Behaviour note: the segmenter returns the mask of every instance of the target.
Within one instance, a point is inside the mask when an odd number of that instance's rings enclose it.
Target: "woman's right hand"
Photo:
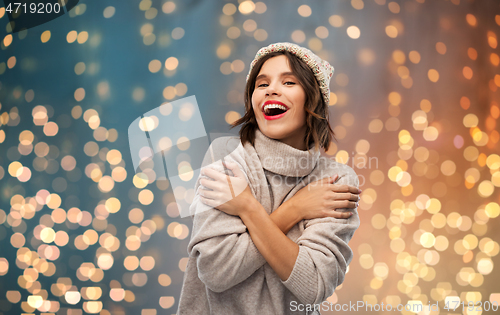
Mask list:
[[[291,198],[287,202],[301,219],[311,219],[329,217],[343,219],[348,218],[353,214],[352,211],[336,211],[336,209],[353,209],[357,208],[359,197],[360,190],[356,187],[347,185],[338,185],[333,183],[338,179],[338,175],[313,182],[301,189]]]

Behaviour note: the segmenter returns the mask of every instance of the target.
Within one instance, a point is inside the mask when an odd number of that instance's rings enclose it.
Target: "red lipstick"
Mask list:
[[[262,106],[262,111],[265,119],[268,120],[275,120],[280,118],[284,116],[288,110],[290,108],[283,103],[275,100],[267,100]],[[266,115],[264,108],[267,104],[268,106],[270,104],[275,104],[280,105],[286,108],[286,111],[280,114],[276,115]]]
[[[287,108],[288,111],[289,107],[283,103],[275,100],[269,100],[267,101],[263,104],[261,108],[264,113],[264,106],[270,104],[278,104],[283,106]]]

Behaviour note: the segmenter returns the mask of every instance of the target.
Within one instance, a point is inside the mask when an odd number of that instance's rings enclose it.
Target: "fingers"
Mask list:
[[[340,201],[336,201],[332,202],[332,207],[335,209],[356,208],[357,208],[358,204],[359,203],[347,200],[342,200]]]
[[[200,172],[202,176],[203,175],[206,176],[218,181],[226,181],[226,177],[227,175],[220,172],[211,168],[207,167],[203,168],[202,168]]]
[[[218,183],[216,182],[230,184],[230,176],[225,174],[223,174],[216,170],[209,168],[203,168],[201,171],[201,175],[206,176],[212,179],[213,179],[213,181],[203,178],[199,181],[201,182],[203,186],[213,189],[213,187],[208,186],[210,185],[216,185],[216,187],[220,187],[220,185],[215,183]],[[206,183],[208,185],[206,185],[202,183]]]
[[[211,206],[217,206],[231,200],[231,197],[223,193],[215,191],[211,191],[200,189],[199,188],[199,192],[200,200],[204,203]]]
[[[335,176],[326,177],[322,179],[317,181],[318,182],[320,182],[326,184],[333,184],[338,178],[338,174],[333,175]]]
[[[339,175],[337,174],[333,175],[335,176],[328,177],[324,179],[323,180],[327,183],[332,183],[332,184],[339,179]]]
[[[336,200],[348,200],[350,201],[357,202],[361,199],[360,198],[359,194],[354,194],[349,192],[347,193],[334,193],[333,195],[333,199]]]
[[[221,196],[221,194],[219,192],[206,190],[202,189],[199,189],[199,195],[205,198],[215,200],[215,199],[219,199]]]
[[[232,198],[236,197],[235,196],[233,186],[231,182],[230,176],[228,175],[227,174],[226,178],[228,185],[229,188],[231,193]]]
[[[204,178],[200,179],[200,184],[205,187],[210,189],[217,190],[221,190],[221,185],[219,182],[206,179],[202,179]]]
[[[202,178],[199,183],[206,188],[214,190],[213,191],[205,190],[201,188],[199,190],[201,196],[212,199],[225,200],[224,202],[232,198],[235,198],[235,194],[231,183],[227,181],[223,183]],[[229,175],[225,178],[229,179]]]
[[[329,185],[331,190],[335,192],[348,192],[354,194],[358,194],[362,191],[360,189],[354,186],[352,186],[344,184],[339,185],[337,184],[333,184]]]
[[[341,219],[345,219],[349,218],[354,214],[351,212],[345,212],[335,211],[336,210],[329,212],[329,216],[334,218]]]
[[[209,199],[202,196],[200,196],[200,199],[204,204],[215,208],[218,204],[215,200]]]
[[[244,174],[243,173],[238,166],[237,163],[231,162],[225,162],[226,167],[232,171],[235,176],[241,178],[245,178]]]
[[[341,178],[345,176],[345,174],[344,174],[339,177],[337,173],[336,178],[333,182],[334,184],[338,182]]]

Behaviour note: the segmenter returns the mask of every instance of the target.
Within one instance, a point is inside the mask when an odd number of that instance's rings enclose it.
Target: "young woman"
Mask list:
[[[329,83],[334,70],[330,65],[307,49],[290,43],[277,43],[260,49],[250,67],[245,93],[245,115],[233,125],[241,125],[240,138],[226,137],[214,140],[206,157],[207,167],[203,167],[195,188],[196,193],[190,209],[195,214],[191,239],[188,247],[189,257],[179,304],[178,314],[317,314],[319,310],[328,308],[330,304],[323,303],[343,280],[352,255],[348,242],[359,225],[359,218],[356,210],[360,192],[358,178],[354,171],[348,166],[320,156],[319,148],[328,149],[333,133],[328,121]],[[226,168],[232,172],[229,176],[224,173]]]

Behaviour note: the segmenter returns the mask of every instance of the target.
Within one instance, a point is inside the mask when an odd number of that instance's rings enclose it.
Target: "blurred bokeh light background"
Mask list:
[[[486,303],[500,303],[499,275],[500,153],[499,147],[500,85],[498,38],[500,31],[500,3],[495,0],[452,0],[234,1],[82,1],[67,14],[45,24],[12,34],[4,7],[0,9],[0,314],[176,314],[192,220],[180,217],[168,179],[152,172],[135,174],[128,145],[127,128],[134,119],[164,103],[195,94],[208,133],[227,133],[229,124],[243,115],[243,92],[249,64],[258,49],[273,42],[288,41],[308,47],[335,67],[331,84],[330,121],[338,139],[324,155],[350,165],[360,177],[362,192],[359,211],[362,223],[350,244],[355,254],[345,281],[327,301],[339,304],[360,301],[395,305],[412,301],[425,305],[439,303],[441,309],[424,314],[488,314]],[[457,297],[466,304],[455,311],[443,309],[447,297]],[[483,308],[467,309],[467,304],[482,301]]]

